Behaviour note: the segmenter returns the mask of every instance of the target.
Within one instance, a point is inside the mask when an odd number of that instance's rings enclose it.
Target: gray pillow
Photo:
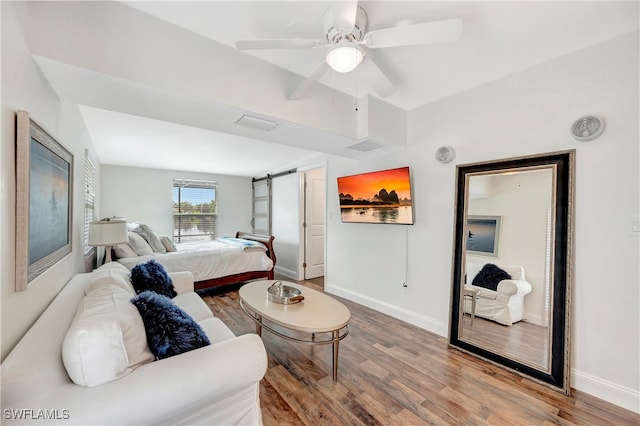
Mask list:
[[[153,250],[153,252],[166,253],[166,248],[162,243],[159,238],[148,225],[143,224],[139,224],[139,226],[133,230],[140,235],[146,240]]]
[[[143,237],[137,233],[133,232],[128,232],[129,244],[134,251],[140,256],[153,254],[154,251],[151,247]]]
[[[117,245],[113,247],[113,251],[116,258],[119,259],[124,258],[137,257],[138,255],[128,243],[123,243]]]
[[[171,239],[167,236],[163,236],[159,238],[166,249],[167,252],[173,252],[177,251],[177,248],[172,239]]]

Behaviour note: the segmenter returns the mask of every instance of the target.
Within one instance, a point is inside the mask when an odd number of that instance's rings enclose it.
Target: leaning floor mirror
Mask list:
[[[451,346],[503,366],[566,393],[570,393],[569,372],[571,293],[573,197],[574,191],[574,150],[485,162],[459,165],[457,170],[454,249],[452,275],[452,298],[449,342]]]

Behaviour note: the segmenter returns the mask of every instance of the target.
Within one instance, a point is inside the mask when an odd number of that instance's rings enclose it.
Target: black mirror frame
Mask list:
[[[573,227],[575,150],[564,151],[457,166],[454,250],[453,258],[449,345],[456,348],[475,355],[546,384],[570,395],[570,339],[573,242],[572,233]],[[544,371],[461,340],[459,334],[461,286],[463,285],[462,275],[464,238],[465,206],[467,192],[466,183],[468,174],[550,165],[556,165],[556,189],[553,272],[553,303],[550,372]]]

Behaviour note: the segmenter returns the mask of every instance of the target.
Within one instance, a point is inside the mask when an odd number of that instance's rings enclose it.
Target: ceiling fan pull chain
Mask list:
[[[331,84],[334,89],[336,87],[335,82],[335,78],[336,72],[333,70],[331,70],[331,76],[332,82]],[[335,91],[332,91],[332,106],[335,106]]]
[[[356,72],[355,77],[355,111],[358,112],[358,103],[359,99],[358,84],[358,75]]]

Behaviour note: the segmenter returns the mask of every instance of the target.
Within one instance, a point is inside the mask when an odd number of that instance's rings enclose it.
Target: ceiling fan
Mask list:
[[[321,48],[327,48],[325,60],[289,95],[289,99],[301,99],[329,68],[341,73],[347,73],[357,69],[360,75],[368,81],[373,89],[384,99],[395,91],[394,85],[367,53],[367,49],[372,49],[438,43],[452,42],[458,40],[462,31],[462,20],[458,18],[414,24],[403,24],[393,27],[366,32],[367,16],[366,11],[355,2],[345,2],[340,5],[329,8],[323,15],[325,40],[294,38],[288,39],[242,40],[235,42],[238,50]]]

